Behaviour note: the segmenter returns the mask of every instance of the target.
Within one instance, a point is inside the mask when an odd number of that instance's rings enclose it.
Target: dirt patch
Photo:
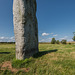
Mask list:
[[[12,71],[13,72],[19,72],[17,71],[21,70],[25,72],[28,72],[30,70],[27,68],[22,68],[20,69],[12,68],[12,65],[10,61],[5,61],[7,62],[3,62],[0,66],[1,71],[2,70],[6,70],[7,69]]]

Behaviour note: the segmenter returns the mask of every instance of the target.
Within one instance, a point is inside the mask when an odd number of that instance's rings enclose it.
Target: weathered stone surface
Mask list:
[[[38,28],[36,14],[36,0],[14,0],[13,5],[13,14],[14,28],[15,37],[16,45],[16,59],[22,60],[29,57],[38,52]]]

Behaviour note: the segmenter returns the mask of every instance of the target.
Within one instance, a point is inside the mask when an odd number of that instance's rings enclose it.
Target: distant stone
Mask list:
[[[38,52],[38,27],[36,15],[36,0],[14,0],[13,5],[13,14],[14,28],[15,37],[16,45],[16,59],[23,60],[26,58],[28,58],[34,54]]]

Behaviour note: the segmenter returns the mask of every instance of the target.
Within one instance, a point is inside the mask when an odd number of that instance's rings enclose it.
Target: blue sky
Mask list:
[[[37,0],[37,15],[36,13],[38,22],[39,39],[40,42],[50,42],[51,40],[51,38],[55,37],[57,41],[58,40],[67,39],[68,41],[72,41],[73,33],[74,31],[75,33],[75,0]],[[12,12],[13,14],[12,8],[13,4],[13,0],[0,0],[0,41],[14,41],[14,36],[13,21],[13,16]]]

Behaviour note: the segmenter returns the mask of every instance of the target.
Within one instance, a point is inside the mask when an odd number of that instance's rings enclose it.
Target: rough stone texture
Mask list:
[[[14,28],[15,37],[16,45],[16,59],[22,60],[29,57],[38,52],[38,28],[36,14],[36,0],[14,0],[13,5],[13,14]]]

